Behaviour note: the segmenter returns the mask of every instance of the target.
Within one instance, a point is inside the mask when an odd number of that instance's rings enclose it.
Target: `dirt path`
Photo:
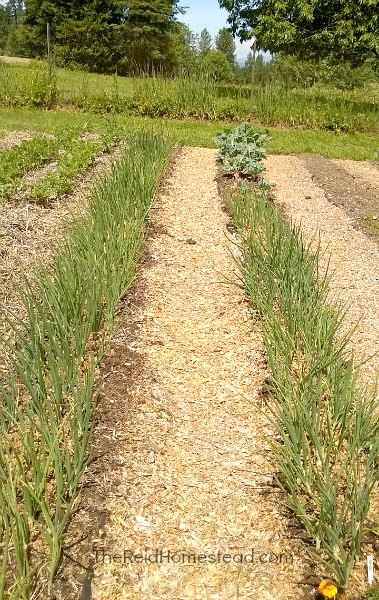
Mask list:
[[[165,192],[153,217],[153,226],[157,234],[150,241],[149,260],[142,270],[137,289],[143,289],[144,305],[138,301],[132,308],[132,322],[119,332],[108,361],[94,445],[100,453],[109,439],[108,452],[92,474],[91,486],[86,492],[87,512],[95,502],[98,516],[106,517],[93,536],[95,566],[82,588],[81,599],[186,600],[242,600],[259,596],[261,600],[301,598],[305,590],[297,585],[305,577],[297,542],[291,540],[283,510],[283,496],[271,485],[273,472],[267,438],[272,433],[259,408],[259,395],[266,371],[260,336],[252,321],[241,289],[225,283],[225,277],[234,277],[234,266],[230,251],[235,248],[225,235],[227,220],[217,193],[215,151],[188,147],[179,156]],[[144,562],[145,549],[154,556],[157,549],[165,552],[160,564]],[[60,597],[68,597],[79,584],[66,574],[66,588]],[[70,555],[85,565],[91,560],[83,551],[72,548]],[[76,529],[89,533],[79,514]],[[131,552],[144,557],[131,565]],[[167,551],[178,554],[168,560]],[[210,558],[200,556],[215,554],[215,562]]]
[[[272,156],[267,159],[267,180],[277,182],[275,193],[278,201],[293,220],[300,224],[306,239],[311,240],[320,235],[321,247],[324,252],[323,265],[330,258],[330,268],[332,275],[332,290],[338,299],[348,304],[349,309],[345,323],[347,329],[359,322],[353,337],[354,352],[358,358],[374,355],[364,369],[371,381],[375,377],[379,367],[379,253],[378,244],[356,228],[356,214],[360,205],[369,203],[378,208],[379,182],[373,176],[369,183],[364,179],[371,168],[375,172],[375,167],[367,165],[358,166],[349,161],[346,166],[343,161],[338,161],[338,165],[321,157]],[[350,172],[348,182],[343,173],[344,169]],[[356,174],[353,179],[353,170]]]

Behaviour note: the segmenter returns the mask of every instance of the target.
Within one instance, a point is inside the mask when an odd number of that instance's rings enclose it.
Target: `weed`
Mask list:
[[[30,66],[0,64],[0,106],[48,106],[75,107],[100,113],[117,113],[158,118],[217,120],[258,120],[264,125],[299,126],[307,128],[324,128],[337,132],[356,132],[379,133],[377,85],[371,84],[359,90],[343,90],[319,84],[305,89],[276,84],[253,86],[220,85],[203,75],[190,77],[182,75],[172,79],[157,76],[132,78],[87,74],[80,71],[56,70],[49,81],[44,63],[36,62]]]

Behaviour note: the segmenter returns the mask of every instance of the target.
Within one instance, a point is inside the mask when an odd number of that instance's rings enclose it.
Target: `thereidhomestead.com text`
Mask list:
[[[148,564],[180,564],[184,565],[205,564],[260,564],[293,564],[294,560],[293,555],[289,554],[278,553],[258,552],[253,548],[246,553],[223,553],[223,552],[199,554],[180,551],[158,549],[154,550],[134,551],[125,549],[117,552],[112,552],[105,548],[95,549],[95,562],[105,564],[139,564],[143,563]]]

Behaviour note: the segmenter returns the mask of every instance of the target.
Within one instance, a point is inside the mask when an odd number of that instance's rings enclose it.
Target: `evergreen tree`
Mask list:
[[[11,27],[11,21],[8,13],[5,7],[0,5],[0,54],[4,54],[7,42]]]
[[[177,71],[186,74],[192,74],[196,71],[198,62],[197,51],[197,36],[183,23],[177,21],[174,25],[173,33],[176,56]]]
[[[51,31],[51,40],[59,62],[64,65],[74,63],[78,65],[86,66],[89,70],[104,72],[111,71],[115,69],[120,58],[118,49],[119,43],[118,35],[122,17],[121,11],[116,0],[86,0],[79,2],[75,0],[25,0],[26,7],[24,20],[26,43],[30,57],[46,57],[46,27],[49,22]]]
[[[59,64],[66,65],[83,66],[93,71],[128,73],[150,72],[154,70],[172,70],[176,60],[175,45],[173,34],[176,14],[180,11],[177,0],[81,0],[26,0],[25,25],[25,33],[29,55],[33,57],[46,57],[46,25],[50,24],[52,44]]]
[[[123,3],[124,13],[124,40],[125,58],[124,63],[128,71],[132,73],[150,73],[154,71],[171,71],[175,64],[175,49],[172,36],[173,26],[178,9],[176,1],[168,0],[130,0]]]
[[[200,36],[198,46],[199,54],[201,57],[206,55],[211,49],[212,51],[212,38],[210,34],[206,28],[204,28],[201,33]]]
[[[226,56],[231,64],[234,65],[235,60],[235,56],[236,46],[233,36],[231,32],[228,28],[221,28],[216,38],[216,49],[226,55]]]
[[[5,7],[0,6],[0,53],[13,56],[25,56],[23,24],[23,12],[24,14],[23,2],[19,0],[9,0]]]

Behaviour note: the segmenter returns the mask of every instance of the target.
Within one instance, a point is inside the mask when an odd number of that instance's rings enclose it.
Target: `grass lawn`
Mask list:
[[[143,128],[150,128],[156,130],[162,130],[170,134],[180,144],[192,146],[215,147],[214,137],[227,126],[225,122],[158,119],[151,119],[142,117],[119,115],[103,115],[65,110],[47,111],[25,108],[16,109],[0,109],[0,131],[16,130],[57,133],[69,126],[101,133],[106,128],[113,127],[121,132],[125,133]],[[272,138],[268,146],[269,152],[274,154],[305,153],[317,153],[328,158],[350,159],[357,160],[374,159],[376,152],[379,148],[379,136],[370,135],[362,133],[336,133],[329,131],[303,129],[267,128]]]

